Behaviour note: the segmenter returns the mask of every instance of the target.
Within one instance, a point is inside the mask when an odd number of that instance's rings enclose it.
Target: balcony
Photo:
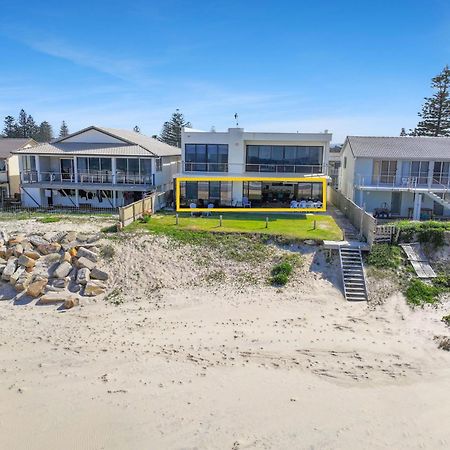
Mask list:
[[[446,192],[450,190],[450,177],[446,176],[439,176],[436,178],[429,177],[424,174],[415,174],[403,177],[399,177],[394,174],[383,174],[376,176],[358,176],[355,184],[357,188],[365,190],[388,190],[411,191],[427,191]]]
[[[118,171],[113,174],[111,171],[79,172],[76,174],[72,173],[54,172],[25,171],[21,173],[21,180],[22,184],[38,184],[42,186],[61,185],[69,185],[81,187],[88,185],[108,185],[113,186],[130,185],[134,186],[139,185],[147,187],[151,186],[152,182],[150,175],[143,175],[132,172],[126,172]]]
[[[322,174],[324,167],[322,164],[312,165],[279,164],[252,164],[230,163],[210,163],[184,162],[183,164],[184,172],[223,173],[231,173],[235,174],[250,173],[265,173],[290,174],[311,175]]]

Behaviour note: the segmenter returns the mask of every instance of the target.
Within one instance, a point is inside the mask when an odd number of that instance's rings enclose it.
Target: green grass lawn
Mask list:
[[[219,226],[219,214],[215,213],[210,217],[191,217],[189,213],[179,213],[179,225],[177,225],[174,212],[169,214],[156,214],[147,219],[147,223],[136,222],[125,228],[129,230],[135,230],[141,228],[145,228],[156,233],[173,234],[178,230],[195,231],[204,231],[228,233],[253,233],[273,235],[296,239],[333,240],[342,240],[342,233],[332,217],[327,215],[310,215],[288,214],[222,213],[222,227]],[[266,229],[266,217],[270,218]],[[317,224],[314,230],[314,220]]]

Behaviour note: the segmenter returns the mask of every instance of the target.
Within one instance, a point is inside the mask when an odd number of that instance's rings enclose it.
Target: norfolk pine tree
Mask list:
[[[445,66],[441,73],[432,78],[431,87],[435,92],[432,97],[425,98],[425,102],[421,110],[418,114],[422,119],[411,133],[412,135],[421,136],[450,136],[450,100],[449,96],[450,80],[450,70],[448,66]]]
[[[191,122],[186,122],[182,113],[177,109],[172,115],[171,120],[164,123],[160,136],[157,138],[161,141],[173,146],[181,148],[181,127],[192,127]]]

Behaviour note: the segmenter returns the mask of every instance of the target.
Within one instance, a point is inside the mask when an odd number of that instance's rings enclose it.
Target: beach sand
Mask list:
[[[433,337],[450,334],[440,319],[450,308],[448,303],[437,308],[410,310],[402,296],[396,292],[372,309],[365,303],[347,303],[342,296],[337,262],[327,263],[324,253],[315,246],[295,249],[304,255],[305,264],[295,271],[292,282],[280,290],[265,283],[271,265],[233,262],[211,251],[175,246],[165,238],[146,235],[104,242],[115,249],[114,259],[102,263],[111,275],[109,290],[117,292],[117,305],[108,299],[84,300],[82,306],[65,311],[49,305],[39,306],[33,301],[16,304],[4,296],[0,303],[0,449],[243,449],[252,448],[375,449],[450,448],[450,353],[439,349]],[[70,228],[70,224],[40,224],[43,231]],[[85,232],[98,230],[98,223],[79,225]],[[21,228],[35,230],[36,224],[22,223]],[[213,271],[219,271],[217,279],[206,277]],[[207,264],[201,264],[203,254],[210,257]]]

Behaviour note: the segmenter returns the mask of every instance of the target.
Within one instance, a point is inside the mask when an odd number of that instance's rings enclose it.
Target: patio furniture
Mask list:
[[[303,201],[300,201],[299,206],[301,208],[306,208],[307,206],[307,202],[305,200],[301,200]]]
[[[251,208],[251,203],[247,197],[243,197],[242,200],[242,204],[244,208],[248,207]]]
[[[208,209],[210,210],[214,208],[216,206],[212,203],[209,203],[207,206]],[[212,215],[211,212],[212,211],[208,211],[204,212],[205,213],[203,214],[207,217]]]
[[[190,209],[194,209],[197,208],[197,204],[193,202],[191,203],[190,203],[189,207]],[[194,211],[191,211],[191,217],[194,217],[195,214]]]
[[[295,200],[292,200],[290,203],[290,208],[297,208],[299,207],[299,203]]]

